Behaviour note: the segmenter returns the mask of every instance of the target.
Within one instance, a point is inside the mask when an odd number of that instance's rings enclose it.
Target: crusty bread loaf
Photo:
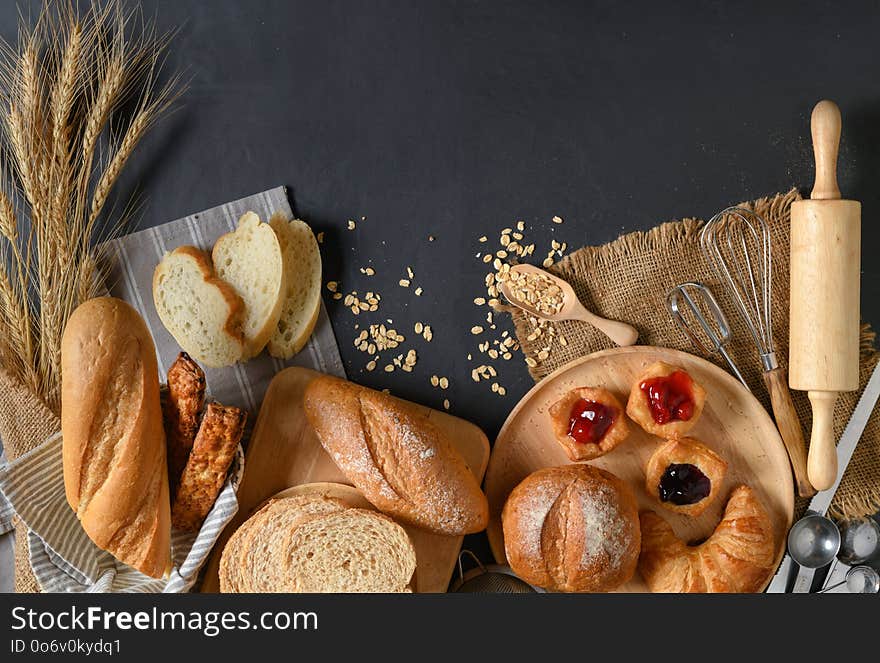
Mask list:
[[[241,359],[244,351],[244,339],[241,328],[244,312],[243,302],[230,285],[215,276],[209,255],[195,247],[182,246],[166,254],[155,270],[153,280],[153,299],[159,317],[165,327],[183,349],[195,359],[210,367],[229,366]]]
[[[385,516],[371,511],[353,508],[341,500],[323,495],[303,494],[271,500],[246,521],[230,538],[222,553],[219,570],[221,592],[404,592],[416,568],[415,550],[404,529]]]
[[[301,593],[398,593],[405,592],[416,568],[415,550],[405,530],[387,516],[372,511],[353,508],[306,520],[286,536],[282,547],[287,553],[283,563],[285,582],[281,587],[282,591]]]
[[[286,284],[281,247],[275,232],[270,225],[262,222],[254,212],[247,212],[241,218],[235,231],[221,236],[215,243],[212,254],[214,266],[218,276],[231,285],[245,303],[245,315],[242,327],[246,341],[243,359],[254,357],[261,352],[278,326],[286,293]]]
[[[281,315],[277,326],[269,341],[268,348],[272,356],[287,359],[298,353],[307,342],[317,322],[321,301],[321,257],[318,245],[312,230],[306,223],[297,219],[287,220],[283,214],[275,213],[269,222],[275,232],[281,246],[286,284],[286,290]]]
[[[636,498],[629,486],[610,472],[589,465],[579,464],[538,470],[525,478],[509,495],[502,512],[502,524],[506,556],[511,567],[521,578],[534,585],[555,591],[570,592],[593,592],[610,591],[630,579],[635,571],[640,547],[640,533]]]
[[[90,538],[121,561],[152,577],[161,577],[170,570],[170,512],[165,440],[159,394],[158,369],[152,338],[140,315],[124,301],[108,297],[89,300],[74,311],[63,334],[61,353],[63,464],[66,498]]]
[[[182,473],[190,454],[199,426],[199,421],[205,401],[206,383],[204,372],[185,352],[181,352],[167,372],[167,393],[162,403],[166,434],[170,492],[173,500]]]
[[[305,391],[304,402],[306,415],[324,447],[352,483],[361,490],[369,502],[402,522],[438,533],[455,536],[484,530],[488,520],[488,504],[477,480],[459,453],[435,425],[413,407],[390,396],[337,378],[322,376],[312,381]]]
[[[247,414],[241,409],[212,402],[207,408],[182,475],[172,508],[172,526],[185,531],[197,531],[212,507],[225,481],[227,473],[243,435]]]

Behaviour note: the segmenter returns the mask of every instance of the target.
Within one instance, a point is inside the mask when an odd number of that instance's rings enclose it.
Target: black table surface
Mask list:
[[[183,68],[192,82],[177,111],[151,133],[127,168],[119,192],[124,197],[138,190],[145,200],[142,228],[279,185],[286,184],[296,213],[324,235],[324,280],[338,280],[343,289],[381,293],[380,312],[356,317],[338,303],[327,302],[349,378],[437,408],[448,397],[452,412],[478,423],[492,439],[512,407],[532,384],[522,360],[496,361],[506,398],[469,379],[478,340],[468,330],[482,319],[471,299],[481,294],[485,266],[474,257],[481,234],[496,242],[498,231],[523,219],[538,239],[551,229],[571,247],[605,243],[624,233],[685,216],[707,217],[728,204],[797,187],[808,193],[813,177],[809,114],[816,101],[827,96],[841,105],[844,123],[839,173],[841,191],[863,203],[862,318],[880,322],[880,231],[875,219],[880,202],[880,187],[872,183],[880,165],[879,11],[875,2],[672,2],[428,1],[143,0],[144,9],[165,29],[177,29],[168,65]],[[413,373],[362,370],[367,358],[352,345],[356,326],[390,319],[419,355]],[[0,4],[0,27],[7,38],[15,37],[15,5]],[[409,265],[425,292],[419,297],[397,285]],[[429,344],[413,339],[416,320],[431,323],[435,339]],[[445,392],[429,385],[432,373],[450,377]],[[566,223],[553,229],[551,216],[560,215]],[[358,221],[355,232],[346,229],[349,218]],[[373,278],[359,272],[373,265]]]

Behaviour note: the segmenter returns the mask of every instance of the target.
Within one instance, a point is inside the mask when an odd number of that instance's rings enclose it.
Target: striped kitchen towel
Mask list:
[[[173,573],[166,580],[154,580],[121,563],[91,542],[65,500],[59,434],[0,470],[0,493],[28,526],[30,561],[37,579],[44,591],[91,592],[185,592],[193,587],[219,533],[237,511],[236,492],[243,468],[243,453],[240,447],[225,485],[199,533],[172,532]],[[266,220],[276,210],[293,217],[284,187],[280,187],[114,240],[107,247],[113,260],[108,283],[111,294],[132,304],[143,317],[155,341],[161,381],[180,350],[172,336],[163,328],[152,303],[152,273],[165,252],[182,245],[193,245],[209,251],[217,237],[234,229],[239,217],[250,209]],[[219,369],[206,368],[208,399],[243,408],[250,413],[249,426],[253,425],[268,384],[277,372],[289,366],[301,366],[343,377],[345,373],[327,313],[323,303],[316,328],[306,347],[291,360],[278,360],[264,353],[246,363]],[[0,521],[9,508],[0,498]]]

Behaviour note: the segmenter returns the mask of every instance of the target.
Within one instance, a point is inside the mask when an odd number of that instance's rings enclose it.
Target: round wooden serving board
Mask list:
[[[571,389],[583,386],[598,386],[611,390],[625,406],[632,385],[643,371],[654,362],[661,361],[683,367],[706,389],[707,399],[701,418],[689,435],[702,441],[727,461],[728,471],[718,499],[697,519],[667,511],[646,492],[644,470],[651,453],[664,440],[644,432],[637,424],[630,422],[630,436],[610,453],[589,462],[613,473],[628,483],[636,493],[640,509],[655,511],[670,523],[679,537],[688,541],[702,540],[710,535],[718,524],[731,489],[738,484],[747,484],[756,491],[774,522],[778,564],[784,551],[785,535],[793,520],[794,490],[789,460],[774,423],[762,405],[737,380],[714,364],[689,354],[664,348],[633,346],[612,349],[589,355],[562,367],[544,379],[528,392],[509,415],[493,447],[485,482],[490,509],[490,523],[487,532],[494,556],[499,563],[506,563],[500,515],[508,495],[521,480],[537,469],[571,463],[553,434],[548,413],[549,407]],[[630,581],[617,590],[623,592],[648,592],[638,572]]]

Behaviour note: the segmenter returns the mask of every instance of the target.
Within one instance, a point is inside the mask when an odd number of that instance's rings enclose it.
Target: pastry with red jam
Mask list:
[[[649,367],[636,381],[632,387],[626,409],[627,415],[647,432],[668,439],[683,437],[693,428],[699,418],[705,402],[706,392],[684,369],[660,361]]]
[[[601,388],[580,387],[570,391],[561,399],[552,405],[549,410],[556,438],[563,446],[570,460],[577,462],[593,459],[605,454],[612,450],[628,436],[629,430],[622,405],[609,391]]]
[[[671,511],[695,517],[703,513],[716,497],[727,470],[727,463],[713,451],[693,438],[670,439],[655,451],[649,460],[646,470],[646,490],[652,496],[665,508]]]

